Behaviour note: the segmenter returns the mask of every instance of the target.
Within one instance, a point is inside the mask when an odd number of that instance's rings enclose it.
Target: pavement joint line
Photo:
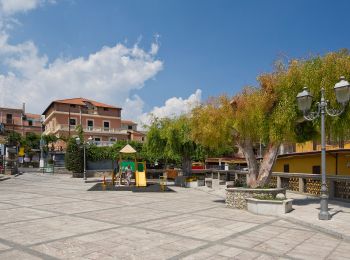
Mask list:
[[[27,246],[17,243],[1,238],[0,237],[0,242],[5,245],[10,246],[13,250],[17,250],[30,254],[30,255],[39,257],[46,260],[58,260],[58,258],[54,257],[51,256],[41,252],[35,250],[30,248]],[[0,258],[2,253],[3,252],[0,252]]]
[[[121,223],[103,220],[97,220],[93,218],[84,216],[76,216],[81,218],[91,220],[98,221],[103,223],[110,224],[118,225],[118,228],[128,227],[152,232],[157,233],[173,236],[176,236],[181,238],[194,240],[202,242],[208,242],[208,240],[196,238],[179,234],[169,232],[165,231],[158,230],[150,228],[143,227],[141,226],[137,226],[133,223]]]
[[[45,241],[39,242],[32,244],[27,245],[27,247],[32,247],[55,242],[62,240],[63,240],[80,237],[83,236],[95,234],[97,233],[121,228],[123,226],[117,226],[119,225],[115,224],[114,223],[115,227],[112,227],[98,230],[86,232],[64,237],[55,239],[53,239]],[[1,239],[0,241],[1,243]]]
[[[288,252],[289,253],[297,247],[302,244],[307,240],[314,236],[316,234],[318,234],[314,232],[316,231],[312,231],[309,237],[304,238],[304,240],[295,245],[293,248],[285,252],[283,256],[287,256]]]
[[[255,224],[259,224],[261,223],[251,222],[253,221],[241,220],[232,219],[220,217],[215,217],[203,215],[196,213],[194,214],[193,215],[205,217],[211,217],[213,218],[222,220],[235,221],[247,223]]]
[[[200,209],[192,211],[186,212],[185,213],[177,211],[171,210],[159,209],[155,209],[144,206],[138,206],[141,208],[154,210],[166,212],[180,213],[185,214],[192,214],[197,215],[193,213],[196,213],[202,211],[208,210],[216,208],[220,207],[219,206],[215,206],[207,208]],[[209,217],[211,216],[207,216],[205,217]],[[202,216],[200,215],[199,215],[197,216]],[[142,203],[141,205],[143,205]]]
[[[184,258],[184,257],[189,256],[198,252],[204,249],[206,249],[212,246],[225,243],[227,241],[233,238],[246,234],[259,229],[272,223],[278,220],[279,220],[279,218],[275,218],[277,219],[274,219],[264,223],[258,224],[257,225],[242,231],[235,233],[223,238],[213,241],[208,241],[206,245],[203,245],[193,249],[188,250],[177,255],[172,257],[168,258],[168,260],[176,260]]]
[[[340,245],[341,245],[343,241],[338,241],[338,243],[336,247],[332,250],[331,250],[327,256],[326,255],[325,259],[329,259],[330,256],[335,252],[336,252],[336,251]]]
[[[335,238],[341,239],[347,242],[350,242],[350,236],[342,234],[336,231],[331,230],[327,228],[322,227],[308,222],[298,219],[293,218],[289,216],[284,216],[283,219],[291,223],[300,225],[306,227],[315,231],[317,231]]]
[[[232,247],[245,250],[248,251],[253,251],[259,253],[268,255],[274,257],[282,257],[293,260],[302,260],[302,259],[289,256],[285,256],[284,254],[279,254],[263,251],[265,250],[261,250],[253,248],[246,247],[233,244],[229,244],[224,242],[220,244],[228,247]]]
[[[58,215],[43,217],[35,218],[31,219],[21,220],[9,222],[1,222],[0,224],[5,226],[8,225],[14,224],[18,223],[27,222],[38,220],[41,220],[51,218],[62,216],[64,216],[64,214],[60,214]]]

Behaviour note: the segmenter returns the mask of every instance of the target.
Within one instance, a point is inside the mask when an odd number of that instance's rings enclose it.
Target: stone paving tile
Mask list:
[[[4,259],[19,260],[36,260],[43,259],[43,258],[26,253],[22,251],[16,250],[10,250],[12,251],[8,251],[1,253],[0,251],[0,259]]]
[[[77,214],[77,216],[85,217],[96,220],[106,220],[106,221],[119,224],[119,223],[124,224],[130,224],[142,221],[147,221],[151,220],[170,216],[175,214],[172,212],[167,212],[156,210],[152,210],[150,209],[146,211],[142,208],[138,208],[137,206],[123,206],[123,207],[111,209],[106,209],[102,211],[97,211],[82,213]]]
[[[290,221],[273,217],[258,216],[244,211],[225,208],[223,200],[218,194],[210,193],[205,190],[174,187],[175,192],[167,193],[97,192],[87,191],[94,183],[85,183],[80,179],[73,179],[66,176],[54,176],[26,174],[0,183],[0,223],[2,218],[10,223],[0,225],[0,259],[34,259],[51,257],[61,259],[234,259],[289,259],[293,258],[308,259],[349,259],[350,251],[349,243],[322,233],[313,228],[309,228]],[[346,219],[347,213],[341,216]]]
[[[314,236],[314,232],[304,231],[302,230],[284,229],[284,231],[270,239],[266,240],[260,244],[254,247],[254,249],[260,250],[273,254],[277,254],[282,255],[288,252],[309,238],[313,236]]]
[[[0,201],[0,210],[9,209],[14,208],[18,208],[19,206],[9,204],[5,203],[1,203]]]
[[[221,207],[210,209],[203,211],[194,213],[197,215],[212,217],[223,219],[227,219],[228,220],[245,222],[258,223],[258,224],[267,222],[271,220],[276,219],[275,217],[265,216],[261,216],[255,215],[246,211],[238,210],[223,207]]]
[[[191,202],[187,201],[180,201],[175,199],[167,201],[162,201],[157,203],[147,204],[143,205],[144,208],[155,209],[157,209],[165,211],[170,211],[182,213],[186,213],[194,211],[203,210],[217,206],[210,203],[206,202],[206,204],[201,203],[191,198]]]
[[[12,247],[2,244],[1,242],[0,245],[0,252],[4,250],[10,249]]]
[[[50,204],[61,203],[65,203],[78,202],[81,200],[75,199],[69,199],[61,197],[47,196],[43,197],[40,197],[25,199],[11,201],[12,204],[21,206],[28,207],[40,205]]]
[[[8,201],[12,202],[18,200],[34,198],[38,198],[42,196],[41,195],[29,193],[25,193],[22,189],[21,192],[18,192],[18,188],[17,187],[17,191],[13,191],[1,190],[1,195],[0,199],[2,203],[4,201]]]
[[[8,209],[4,209],[0,210],[0,223],[2,224],[20,221],[23,221],[36,219],[49,217],[57,215],[57,214],[42,211],[33,209],[25,208],[12,208]]]
[[[91,220],[82,219],[77,217],[69,216],[58,216],[45,219],[40,219],[17,223],[1,225],[0,228],[0,238],[25,245],[33,244],[51,240],[54,239],[58,239],[79,234],[116,227],[118,225],[113,225]]]
[[[120,205],[113,203],[106,202],[86,201],[73,201],[69,203],[64,203],[64,205],[61,204],[63,203],[56,204],[52,204],[36,206],[32,207],[35,209],[45,210],[49,211],[58,212],[64,214],[73,214],[91,211],[105,210],[106,209],[118,207],[122,207],[122,205]]]
[[[78,258],[93,259],[105,259],[165,259],[179,254],[184,251],[195,248],[204,243],[189,239],[185,239],[172,235],[161,234],[156,232],[152,232],[130,227],[119,227],[119,228],[98,232],[93,234],[80,236],[61,240],[32,247],[33,250],[55,257],[63,259],[74,259]],[[181,246],[181,244],[186,246]]]
[[[288,222],[288,221],[283,220],[279,220],[275,222],[270,225],[275,226],[276,226],[292,229],[306,230],[310,231],[312,229],[303,226]]]
[[[317,233],[312,236],[304,241],[300,244],[292,249],[285,255],[292,257],[308,259],[323,259],[330,255],[333,250],[338,246],[339,240],[331,237],[327,235]],[[347,251],[350,252],[350,247]]]
[[[329,255],[327,259],[334,260],[341,260],[350,259],[350,243],[348,242],[343,242],[345,241],[339,243],[339,244],[333,252]]]
[[[251,259],[258,259],[260,256],[260,259],[276,259],[276,258],[265,254],[242,249],[220,245],[216,245],[209,247],[194,253],[180,259],[192,260],[196,260],[207,259],[240,259],[244,260]]]
[[[186,215],[177,216],[155,221],[150,221],[146,223],[136,225],[152,229],[156,229],[184,236],[189,237],[211,241],[217,240],[228,236],[233,234],[237,232],[244,231],[257,225],[252,223],[239,222],[217,219],[210,217],[201,216],[193,215]]]

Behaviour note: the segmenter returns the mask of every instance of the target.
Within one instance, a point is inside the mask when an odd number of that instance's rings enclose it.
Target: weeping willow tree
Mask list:
[[[145,146],[145,152],[149,158],[154,157],[152,158],[176,161],[181,160],[182,162],[182,168],[184,175],[190,175],[191,171],[191,167],[192,157],[198,155],[200,148],[191,138],[191,130],[189,121],[190,119],[184,115],[174,118],[154,119],[148,130],[147,139]]]
[[[303,115],[298,111],[296,103],[296,96],[304,86],[308,86],[316,100],[320,100],[320,92],[321,86],[325,87],[327,96],[331,106],[337,107],[335,96],[333,92],[334,85],[342,74],[349,79],[350,73],[350,56],[348,51],[342,51],[330,53],[323,56],[317,56],[301,60],[292,60],[288,64],[278,63],[272,73],[261,74],[258,78],[259,87],[246,87],[229,101],[229,97],[218,97],[215,102],[211,101],[198,107],[193,110],[192,128],[194,140],[208,146],[216,146],[232,142],[242,151],[246,159],[248,167],[248,175],[247,184],[251,187],[263,186],[269,182],[281,143],[311,140],[318,136],[319,130],[319,121],[307,122],[303,120]],[[342,139],[349,137],[349,130],[350,116],[348,107],[340,117],[326,119],[326,130],[333,138]],[[254,144],[260,142],[266,143],[266,151],[260,164],[254,152]]]

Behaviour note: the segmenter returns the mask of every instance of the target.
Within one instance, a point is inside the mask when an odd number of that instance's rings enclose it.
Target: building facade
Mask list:
[[[37,114],[26,113],[24,103],[22,108],[10,108],[0,107],[0,132],[3,134],[13,131],[18,133],[24,136],[28,133],[35,133],[40,135],[42,131],[41,124],[41,115]]]
[[[121,126],[122,132],[127,133],[128,135],[128,139],[131,140],[139,142],[145,142],[146,134],[146,133],[142,131],[138,131],[137,127],[137,123],[134,122],[130,120],[122,120],[121,122]]]
[[[106,146],[113,144],[116,140],[128,140],[129,138],[128,133],[121,129],[121,108],[82,98],[74,98],[54,101],[47,107],[43,113],[45,117],[44,126],[45,124],[45,130],[44,134],[52,134],[58,137],[68,137],[77,135],[76,127],[81,124],[84,134],[85,141],[90,137],[91,137],[97,145]],[[56,145],[64,148],[65,144],[62,142]]]
[[[319,143],[314,141],[310,141],[303,143],[299,143],[295,145],[295,152],[288,153],[284,153],[279,155],[272,172],[306,173],[311,174],[321,174],[321,147]],[[350,175],[350,143],[346,142],[342,142],[336,143],[332,142],[328,142],[326,146],[326,173],[329,175]]]

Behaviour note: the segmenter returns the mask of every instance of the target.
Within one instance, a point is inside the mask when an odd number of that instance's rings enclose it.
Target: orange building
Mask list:
[[[134,122],[130,120],[122,120],[121,122],[121,126],[122,132],[127,133],[128,135],[128,139],[140,142],[144,142],[145,141],[146,133],[141,131],[138,131],[137,128],[137,123]]]
[[[55,100],[47,107],[43,113],[45,117],[44,126],[45,124],[45,130],[44,134],[53,134],[59,137],[77,136],[76,128],[79,124],[83,127],[85,141],[91,136],[97,145],[106,146],[110,145],[118,140],[128,140],[129,136],[127,132],[122,131],[121,126],[121,108],[82,98],[72,98],[74,99]],[[57,146],[66,146],[62,143],[58,143]]]
[[[22,135],[23,136],[30,132],[31,133],[35,133],[40,135],[42,130],[40,121],[41,115],[37,114],[25,113],[25,107],[24,103],[22,108],[8,108],[0,107],[0,119],[1,129],[3,133],[14,131]]]

